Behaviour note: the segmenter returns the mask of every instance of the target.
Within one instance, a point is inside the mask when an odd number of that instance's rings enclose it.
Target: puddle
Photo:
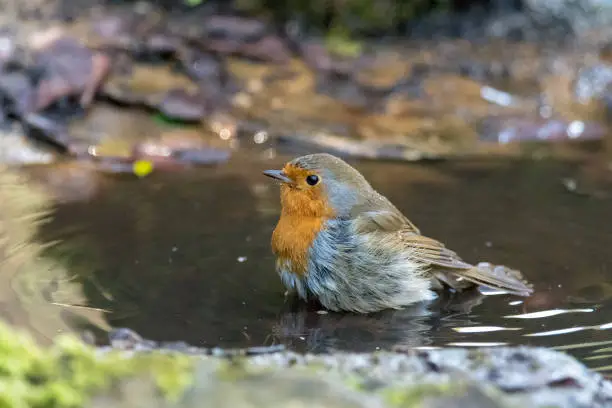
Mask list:
[[[491,293],[480,298],[443,296],[432,304],[367,316],[327,313],[285,303],[268,243],[279,213],[278,186],[261,175],[261,170],[281,165],[289,156],[267,159],[246,149],[219,167],[172,173],[155,173],[146,179],[108,178],[86,197],[58,204],[53,221],[43,226],[40,240],[63,240],[48,256],[64,264],[67,276],[37,280],[28,296],[45,298],[46,304],[35,309],[22,297],[20,313],[7,306],[2,312],[14,323],[25,326],[45,340],[60,331],[92,329],[103,338],[108,327],[129,327],[147,338],[164,341],[185,341],[196,345],[225,347],[282,344],[299,351],[324,352],[332,350],[362,351],[398,347],[488,346],[526,344],[564,349],[594,368],[612,372],[612,306],[610,285],[612,270],[608,249],[612,246],[612,225],[606,221],[610,214],[610,199],[593,199],[568,193],[560,181],[574,173],[574,165],[552,161],[495,161],[412,164],[361,162],[356,164],[377,189],[389,197],[426,234],[442,241],[470,262],[489,261],[520,268],[535,285],[537,293],[529,299]]]

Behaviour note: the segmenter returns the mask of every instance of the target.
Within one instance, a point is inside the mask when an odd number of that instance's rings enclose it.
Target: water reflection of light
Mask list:
[[[503,346],[509,344],[505,342],[450,342],[452,343],[447,343],[448,346],[465,347],[488,347]]]
[[[479,290],[483,295],[487,296],[491,296],[504,295],[508,294],[508,292],[500,290],[487,289],[483,288]]]
[[[585,357],[582,359],[587,360],[597,360],[606,359],[612,357],[612,354],[602,354],[598,355]]]
[[[509,93],[498,90],[488,86],[483,86],[481,89],[481,97],[487,101],[502,106],[509,106],[513,104],[513,97]]]
[[[521,330],[521,328],[509,328],[497,326],[471,326],[469,327],[457,327],[452,329],[460,333],[480,333],[500,331],[511,330]]]
[[[586,327],[573,327],[569,328],[540,332],[525,334],[526,337],[536,337],[551,336],[555,335],[572,333],[585,330],[588,328]]]
[[[268,133],[265,131],[259,131],[254,134],[253,139],[256,144],[261,144],[267,141],[268,139]]]
[[[505,318],[532,319],[550,317],[562,314],[571,313],[585,313],[594,312],[595,309],[587,308],[585,309],[554,309],[548,310],[529,313],[514,315],[509,315],[503,317]]]
[[[580,121],[572,121],[569,125],[567,129],[567,134],[570,139],[574,139],[580,137],[583,133],[585,129],[585,125],[584,122]]]
[[[528,334],[525,334],[525,336],[533,337],[540,336],[550,336],[554,335],[571,333],[580,331],[589,330],[603,330],[612,329],[612,323],[608,323],[606,324],[590,326],[581,326],[555,330]]]
[[[594,347],[612,344],[612,340],[608,340],[606,341],[588,342],[576,344],[566,345],[554,347],[551,347],[556,350],[571,350],[575,349],[584,348]]]
[[[226,140],[230,139],[232,135],[231,131],[227,128],[223,128],[219,130],[219,135],[222,140]]]

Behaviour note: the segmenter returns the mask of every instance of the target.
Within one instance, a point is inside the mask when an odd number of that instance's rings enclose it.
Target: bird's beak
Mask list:
[[[267,176],[278,180],[284,183],[290,183],[293,181],[281,170],[266,170],[262,172],[264,173],[263,174]]]

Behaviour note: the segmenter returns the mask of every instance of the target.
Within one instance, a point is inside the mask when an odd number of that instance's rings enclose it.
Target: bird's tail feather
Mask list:
[[[469,269],[453,270],[452,272],[455,276],[479,285],[482,285],[505,291],[509,293],[521,296],[529,296],[533,291],[533,285],[527,282],[519,271],[503,266],[498,266],[483,262]]]

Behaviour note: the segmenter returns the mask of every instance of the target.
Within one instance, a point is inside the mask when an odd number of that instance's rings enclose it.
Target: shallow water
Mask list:
[[[589,198],[567,193],[560,181],[574,173],[573,165],[552,161],[494,161],[414,164],[354,162],[378,190],[389,197],[425,234],[440,240],[469,262],[488,261],[519,268],[536,286],[536,294],[529,298],[499,295],[459,298],[444,296],[431,304],[366,316],[317,312],[301,305],[284,304],[283,289],[276,275],[268,242],[279,212],[278,186],[260,174],[262,169],[279,167],[289,156],[264,159],[259,153],[241,152],[221,167],[154,175],[146,179],[108,179],[90,200],[59,204],[53,221],[43,227],[40,240],[62,239],[62,243],[49,254],[66,265],[67,277],[41,282],[39,290],[55,308],[40,308],[30,313],[29,328],[47,337],[59,331],[97,327],[99,334],[111,327],[129,327],[147,338],[166,341],[185,341],[195,345],[231,347],[282,343],[299,351],[310,351],[390,349],[395,346],[427,347],[523,344],[564,348],[592,367],[612,371],[612,303],[612,262],[608,253],[612,243],[612,224],[608,223],[612,200]],[[59,319],[63,324],[48,325]]]

